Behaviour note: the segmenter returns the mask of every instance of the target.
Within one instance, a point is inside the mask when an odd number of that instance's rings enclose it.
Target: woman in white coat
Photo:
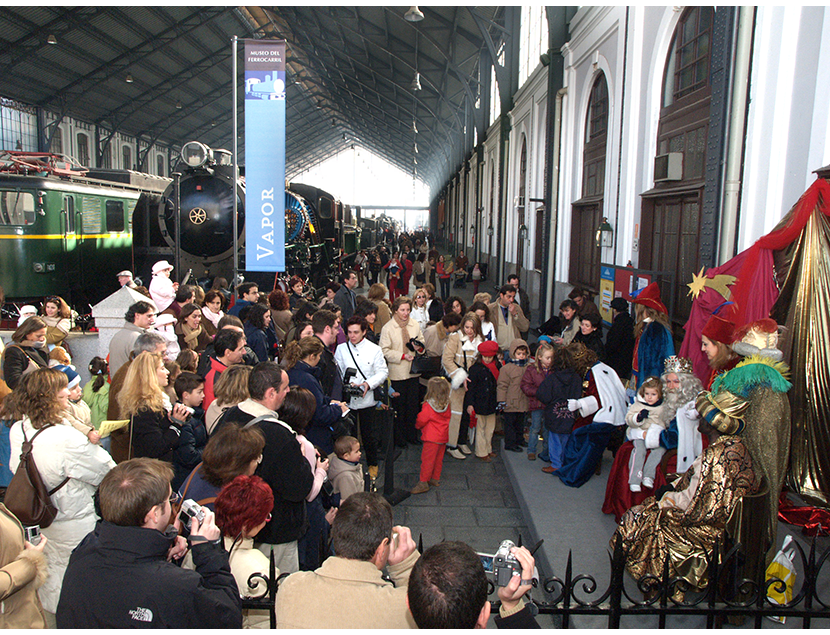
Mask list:
[[[49,490],[59,487],[50,497],[58,512],[54,522],[41,532],[48,538],[44,553],[48,563],[48,578],[38,592],[48,620],[53,622],[60,594],[63,576],[71,553],[84,537],[93,530],[98,518],[94,510],[93,495],[104,476],[115,464],[109,454],[101,447],[93,444],[80,432],[63,420],[63,413],[68,406],[69,393],[66,375],[57,370],[46,368],[37,370],[23,377],[14,392],[4,399],[5,418],[13,418],[15,422],[10,429],[11,454],[10,467],[13,472],[17,469],[24,437],[31,441],[34,436],[32,455],[45,486]]]
[[[342,377],[345,379],[346,370],[353,367],[357,374],[350,379],[350,383],[363,389],[363,397],[352,397],[348,405],[357,415],[371,479],[377,478],[378,470],[378,429],[375,408],[377,402],[374,395],[374,389],[386,384],[389,373],[387,364],[381,347],[373,343],[366,338],[369,328],[367,320],[363,317],[355,315],[348,320],[345,327],[347,332],[348,341],[339,345],[335,352],[335,359]]]

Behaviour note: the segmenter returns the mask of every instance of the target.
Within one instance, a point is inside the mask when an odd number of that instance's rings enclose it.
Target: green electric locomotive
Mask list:
[[[157,204],[170,179],[123,171],[91,171],[73,165],[57,155],[5,152],[0,155],[0,282],[7,299],[16,301],[37,300],[56,293],[74,305],[94,303],[119,288],[115,273],[132,267],[132,217],[137,207]]]

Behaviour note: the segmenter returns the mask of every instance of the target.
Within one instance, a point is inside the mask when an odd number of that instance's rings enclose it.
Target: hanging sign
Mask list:
[[[245,40],[245,131],[246,229],[245,234],[246,248],[245,269],[249,271],[285,272],[285,223],[284,219],[286,87],[285,57],[286,45],[285,40]]]

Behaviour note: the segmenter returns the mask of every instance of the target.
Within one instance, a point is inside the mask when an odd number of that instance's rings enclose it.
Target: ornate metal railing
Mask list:
[[[563,577],[549,577],[542,585],[547,596],[544,601],[536,602],[540,614],[561,616],[563,628],[569,628],[572,615],[607,616],[608,628],[619,628],[622,616],[657,616],[659,628],[665,628],[669,616],[705,616],[707,628],[720,628],[725,621],[735,625],[751,618],[753,628],[762,628],[763,617],[801,618],[803,628],[809,628],[814,618],[830,619],[830,605],[819,596],[820,591],[830,588],[826,573],[820,590],[819,582],[823,567],[830,555],[830,547],[817,556],[815,538],[813,538],[808,556],[799,544],[795,543],[799,558],[794,562],[797,573],[790,601],[780,605],[768,599],[769,590],[784,593],[787,584],[778,578],[765,579],[764,563],[753,562],[738,543],[721,556],[722,546],[717,544],[708,557],[708,586],[701,590],[692,589],[684,578],[670,575],[666,558],[661,576],[647,575],[635,582],[625,573],[626,552],[620,540],[616,540],[610,558],[611,572],[610,585],[601,593],[593,575],[573,575],[571,553],[568,558]],[[752,569],[758,572],[753,579],[743,577],[743,570]]]
[[[657,616],[659,629],[666,628],[669,617],[705,616],[706,628],[720,628],[725,623],[736,625],[751,619],[750,627],[762,628],[764,617],[781,617],[801,620],[801,628],[810,628],[814,619],[830,619],[830,598],[821,599],[820,592],[830,593],[830,572],[821,573],[830,555],[830,546],[818,555],[814,536],[807,554],[798,542],[794,542],[798,556],[795,563],[796,574],[790,601],[779,605],[767,598],[771,589],[783,594],[788,584],[777,578],[765,579],[765,568],[755,555],[747,553],[740,542],[726,550],[718,543],[708,556],[708,585],[702,589],[692,589],[684,578],[670,575],[667,558],[661,576],[647,575],[636,581],[626,574],[626,552],[620,540],[615,540],[613,553],[609,555],[610,583],[604,591],[598,591],[598,584],[594,575],[573,575],[572,552],[568,557],[563,577],[549,577],[533,591],[534,601],[539,614],[560,616],[562,629],[570,627],[572,616],[607,616],[607,628],[620,628],[624,616]],[[247,582],[250,590],[255,591],[264,585],[257,596],[241,600],[242,609],[269,611],[271,628],[276,628],[275,605],[278,586],[289,573],[277,577],[272,553],[268,577],[261,573],[252,574]],[[746,570],[758,572],[752,577],[743,577]],[[419,550],[423,553],[423,540],[419,537]],[[541,589],[546,597],[541,600],[537,597]],[[491,581],[490,592],[496,590]],[[497,601],[494,606],[497,615]]]

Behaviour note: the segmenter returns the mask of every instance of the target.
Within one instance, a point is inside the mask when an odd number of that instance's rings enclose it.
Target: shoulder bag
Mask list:
[[[51,500],[51,496],[65,485],[70,480],[67,476],[60,484],[48,491],[39,473],[32,454],[33,442],[40,433],[52,426],[51,424],[37,431],[30,441],[27,437],[21,421],[21,428],[24,440],[19,465],[7,489],[4,502],[6,506],[18,519],[23,525],[30,526],[37,525],[44,529],[50,526],[59,512]]]

